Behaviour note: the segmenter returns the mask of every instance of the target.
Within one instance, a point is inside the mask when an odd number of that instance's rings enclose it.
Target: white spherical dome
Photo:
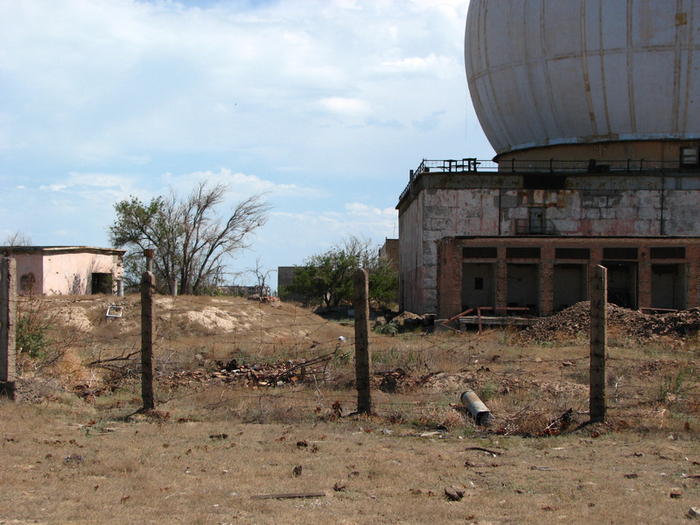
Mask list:
[[[700,138],[700,0],[671,1],[661,0],[471,0],[466,25],[465,48],[466,73],[472,100],[484,131],[498,154],[534,147],[624,140],[679,140]]]

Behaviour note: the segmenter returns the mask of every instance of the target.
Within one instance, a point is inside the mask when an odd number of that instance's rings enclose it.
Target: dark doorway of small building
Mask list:
[[[462,284],[462,310],[465,311],[470,308],[475,308],[486,306],[494,307],[495,303],[494,299],[495,295],[495,264],[489,263],[463,263]]]
[[[92,273],[91,290],[92,294],[112,294],[112,273]]]
[[[652,268],[651,291],[651,307],[654,308],[682,310],[686,308],[686,299],[685,292],[686,284],[684,264],[653,264]]]
[[[637,262],[615,262],[603,261],[602,265],[608,269],[608,302],[626,308],[633,309],[637,309]]]
[[[529,310],[528,314],[537,315],[539,307],[539,264],[516,264],[512,263],[507,265],[507,307],[527,307]]]
[[[553,270],[553,307],[554,311],[562,310],[579,302],[587,300],[588,296],[588,269],[587,265],[581,264],[556,264]]]

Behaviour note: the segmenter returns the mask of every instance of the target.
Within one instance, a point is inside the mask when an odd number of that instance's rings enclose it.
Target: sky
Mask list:
[[[398,238],[397,200],[421,159],[493,158],[494,152],[482,132],[470,100],[464,69],[464,31],[468,1],[435,0],[0,0],[0,245],[11,233],[22,232],[36,245],[78,245],[110,247],[108,229],[116,217],[113,204],[133,196],[145,201],[173,190],[184,196],[200,181],[222,182],[231,188],[220,210],[223,214],[240,201],[261,191],[272,208],[268,221],[250,240],[251,248],[231,261],[231,272],[292,266],[353,236],[381,245],[386,238]],[[255,279],[243,276],[235,279],[239,285]]]

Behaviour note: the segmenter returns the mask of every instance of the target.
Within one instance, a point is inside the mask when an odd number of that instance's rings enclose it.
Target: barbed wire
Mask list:
[[[194,392],[175,387],[160,394],[165,401],[179,403],[210,389],[221,389],[219,402],[204,403],[203,408],[212,409],[220,402],[233,403],[251,402],[277,404],[293,403],[297,410],[315,413],[337,400],[349,408],[355,400],[351,389],[339,390],[327,389],[343,370],[347,375],[355,344],[352,320],[343,321],[322,319],[310,311],[298,307],[260,303],[232,304],[225,299],[191,296],[169,297],[156,295],[155,332],[156,365],[160,368],[159,381],[168,381],[168,367],[179,367],[179,359],[192,357],[176,347],[193,338],[192,355],[204,348],[209,348],[216,357],[232,359],[241,356],[262,362],[283,360],[306,361],[333,353],[332,376],[313,372],[312,380],[296,386],[285,385],[248,389],[236,382],[193,384]],[[551,399],[561,398],[581,404],[586,400],[585,370],[580,365],[590,359],[580,343],[564,349],[561,355],[547,356],[534,353],[515,357],[483,352],[479,334],[449,334],[443,337],[424,333],[402,333],[392,337],[371,332],[368,340],[375,356],[373,374],[378,375],[399,367],[433,378],[442,372],[429,365],[450,360],[462,360],[466,364],[452,375],[470,374],[466,382],[456,382],[441,390],[424,388],[400,391],[398,396],[375,389],[373,403],[377,410],[387,413],[407,408],[429,411],[448,406],[450,397],[456,401],[461,388],[516,388],[505,384],[514,380],[546,390],[547,382],[569,382],[578,387],[575,392],[549,391]],[[647,408],[652,410],[664,401],[664,394],[676,395],[682,387],[684,396],[696,395],[697,376],[680,386],[674,384],[680,372],[663,364],[670,359],[609,355],[610,371],[609,388],[610,408],[622,410]],[[122,357],[135,362],[140,352],[140,300],[115,299],[114,304],[126,307],[121,318],[79,314],[70,306],[83,301],[79,299],[64,303],[65,309],[53,314],[56,325],[63,323],[69,325],[73,342],[79,342],[95,355],[93,361]],[[662,363],[649,373],[649,380],[659,383],[657,392],[650,396],[651,388],[632,381],[630,369],[650,363]],[[560,366],[560,377],[532,378],[526,367],[535,364],[546,367],[556,364]],[[20,309],[30,307],[39,299],[19,297]],[[507,370],[491,371],[489,366],[502,365]],[[179,329],[189,325],[191,333],[183,335]],[[235,395],[235,400],[228,397],[228,391]],[[250,348],[258,349],[257,354],[250,352]],[[105,333],[115,327],[114,334]]]

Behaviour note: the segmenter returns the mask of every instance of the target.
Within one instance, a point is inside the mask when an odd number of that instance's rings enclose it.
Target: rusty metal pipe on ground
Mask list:
[[[490,411],[473,390],[468,390],[461,394],[460,399],[462,403],[466,408],[477,424],[485,426],[489,424],[490,421],[493,417]]]

